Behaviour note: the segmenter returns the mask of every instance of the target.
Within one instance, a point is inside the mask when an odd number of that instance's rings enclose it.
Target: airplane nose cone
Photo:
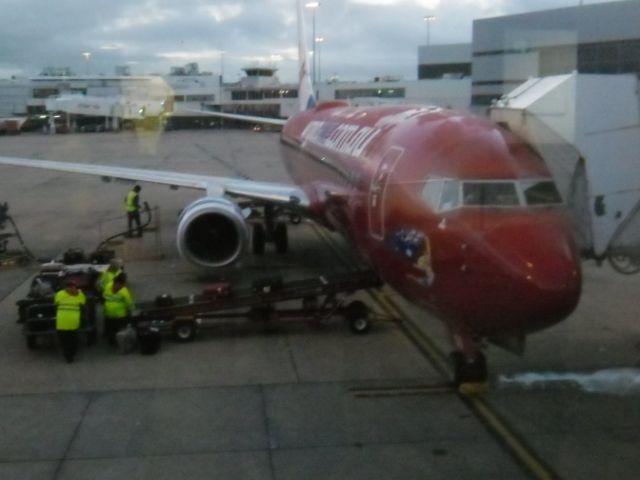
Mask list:
[[[488,317],[491,309],[501,312],[500,318],[493,318],[483,323],[489,335],[492,330],[504,334],[523,334],[542,329],[560,321],[568,316],[577,305],[581,290],[581,275],[579,258],[570,233],[564,224],[551,222],[543,224],[526,224],[502,225],[494,229],[484,237],[488,253],[488,262],[492,267],[484,270],[488,298],[492,299],[492,305],[486,303]],[[482,274],[478,280],[482,284]]]

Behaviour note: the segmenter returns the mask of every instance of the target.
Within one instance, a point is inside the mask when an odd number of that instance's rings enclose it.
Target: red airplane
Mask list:
[[[381,278],[406,298],[440,317],[453,335],[455,384],[486,381],[486,362],[481,350],[485,339],[513,348],[525,335],[563,320],[576,308],[581,289],[580,261],[565,209],[544,161],[525,143],[486,119],[435,107],[413,106],[351,107],[344,102],[329,102],[315,105],[308,74],[302,26],[302,6],[298,0],[299,31],[301,111],[286,121],[224,114],[215,115],[284,125],[281,137],[283,159],[297,186],[172,172],[1,157],[0,164],[39,168],[203,189],[207,194],[186,207],[178,220],[177,249],[187,261],[212,269],[233,263],[246,251],[251,237],[254,251],[263,252],[265,241],[273,241],[280,252],[287,249],[287,225],[278,219],[285,215],[308,217],[345,235],[373,264]],[[254,225],[253,236],[249,232],[246,206],[263,211],[264,224]]]

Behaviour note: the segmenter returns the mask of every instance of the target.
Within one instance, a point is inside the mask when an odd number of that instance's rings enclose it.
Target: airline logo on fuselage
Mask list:
[[[366,148],[381,132],[381,128],[348,124],[319,121],[311,121],[305,128],[302,134],[302,139],[347,155],[356,156],[361,155]]]

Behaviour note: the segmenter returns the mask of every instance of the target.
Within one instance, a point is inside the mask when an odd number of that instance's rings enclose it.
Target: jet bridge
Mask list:
[[[634,75],[571,74],[530,79],[492,105],[490,115],[493,120],[514,132],[535,148],[544,158],[571,213],[577,239],[585,255],[601,260],[608,257],[614,267],[623,273],[635,273],[640,271],[640,106],[638,78]]]
[[[50,112],[49,121],[49,128],[52,133],[56,131],[55,113],[65,113],[66,131],[72,130],[72,116],[76,122],[80,119],[93,119],[94,123],[89,124],[98,129],[117,130],[126,122],[140,122],[150,118],[159,118],[165,112],[165,102],[161,100],[127,98],[123,96],[113,96],[103,97],[73,94],[49,98],[45,100],[45,109]],[[94,122],[100,120],[99,124]]]

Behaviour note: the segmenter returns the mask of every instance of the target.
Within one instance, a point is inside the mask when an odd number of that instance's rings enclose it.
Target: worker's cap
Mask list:
[[[123,263],[122,259],[118,258],[112,258],[109,263],[110,267],[119,268],[123,267]]]

